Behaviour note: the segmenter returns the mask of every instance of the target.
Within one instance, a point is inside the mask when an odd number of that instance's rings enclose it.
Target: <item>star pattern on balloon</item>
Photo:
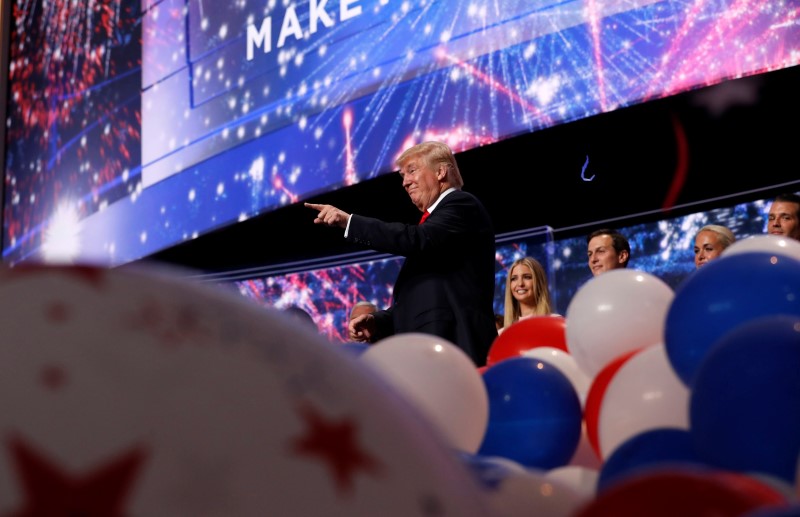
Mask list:
[[[59,300],[51,302],[44,307],[45,319],[54,324],[62,324],[67,322],[70,318],[71,313],[70,308],[67,304]]]
[[[379,460],[364,450],[358,442],[358,426],[351,418],[344,418],[337,420],[327,418],[314,408],[309,405],[303,405],[297,409],[307,427],[304,436],[292,440],[292,450],[296,455],[314,457],[325,463],[336,484],[337,489],[340,494],[347,494],[353,491],[354,478],[359,471],[363,471],[374,476],[378,475],[383,467]]]
[[[43,386],[52,391],[56,391],[62,388],[67,382],[69,378],[65,369],[58,365],[54,365],[46,365],[41,368],[40,375],[40,380]]]
[[[16,517],[27,517],[51,515],[116,516],[126,515],[125,505],[146,455],[139,448],[130,450],[103,464],[97,466],[84,474],[78,475],[67,472],[37,451],[22,438],[14,437],[8,441],[7,445],[23,496],[23,501],[20,509],[10,514]]]
[[[205,321],[199,309],[185,304],[168,304],[154,298],[148,298],[140,302],[138,307],[133,314],[129,316],[123,324],[129,328],[148,334],[166,346],[175,346],[189,343],[196,344],[207,342],[210,336],[214,335],[215,330]]]
[[[17,279],[26,277],[29,275],[37,275],[48,272],[55,272],[60,273],[87,284],[95,288],[100,289],[105,285],[106,276],[103,268],[87,265],[64,265],[30,264],[26,263],[18,265],[7,272],[9,279]]]

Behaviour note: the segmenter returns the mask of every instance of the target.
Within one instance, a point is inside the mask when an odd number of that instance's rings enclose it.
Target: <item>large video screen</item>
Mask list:
[[[445,140],[458,152],[489,145],[504,139],[729,79],[800,64],[800,23],[788,3],[755,0],[677,1],[638,0],[461,2],[457,1],[332,0],[207,2],[202,0],[13,0],[9,52],[2,257],[11,264],[26,260],[73,261],[120,265],[320,193],[342,188],[392,171],[394,158],[410,144],[429,139]]]

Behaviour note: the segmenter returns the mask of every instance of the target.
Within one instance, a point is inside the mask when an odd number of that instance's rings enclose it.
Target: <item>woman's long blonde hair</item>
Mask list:
[[[546,274],[542,265],[535,259],[531,257],[523,257],[513,262],[508,269],[506,283],[504,309],[504,329],[521,318],[521,309],[518,301],[513,297],[511,289],[511,274],[514,268],[519,265],[524,265],[528,267],[533,274],[534,283],[535,315],[548,315],[552,314],[552,306]]]

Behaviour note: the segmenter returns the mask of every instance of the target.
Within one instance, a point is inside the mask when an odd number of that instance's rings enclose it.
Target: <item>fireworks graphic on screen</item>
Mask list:
[[[363,0],[348,3],[332,2],[312,13],[309,2],[212,2],[197,0],[65,2],[15,2],[12,17],[4,257],[12,263],[41,255],[44,237],[56,231],[55,216],[65,203],[80,218],[75,258],[111,265],[121,264],[324,191],[346,186],[392,171],[394,159],[407,143],[434,137],[448,142],[457,152],[724,80],[800,64],[800,13],[792,3],[761,0],[684,1],[458,2]]]
[[[57,248],[58,242],[43,242],[48,234],[60,240],[66,212],[72,217],[82,218],[122,198],[135,194],[135,178],[140,165],[140,15],[139,4],[120,0],[99,0],[88,4],[59,0],[43,4],[39,2],[14,3],[12,26],[13,33],[9,63],[8,156],[6,165],[5,250],[18,248],[24,257],[41,245]]]

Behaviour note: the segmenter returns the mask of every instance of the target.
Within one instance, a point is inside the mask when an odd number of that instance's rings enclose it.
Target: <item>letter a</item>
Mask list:
[[[290,5],[287,9],[284,17],[282,26],[277,45],[280,49],[284,44],[286,39],[290,34],[294,35],[296,39],[301,40],[303,37],[299,21],[295,12],[295,5]]]

